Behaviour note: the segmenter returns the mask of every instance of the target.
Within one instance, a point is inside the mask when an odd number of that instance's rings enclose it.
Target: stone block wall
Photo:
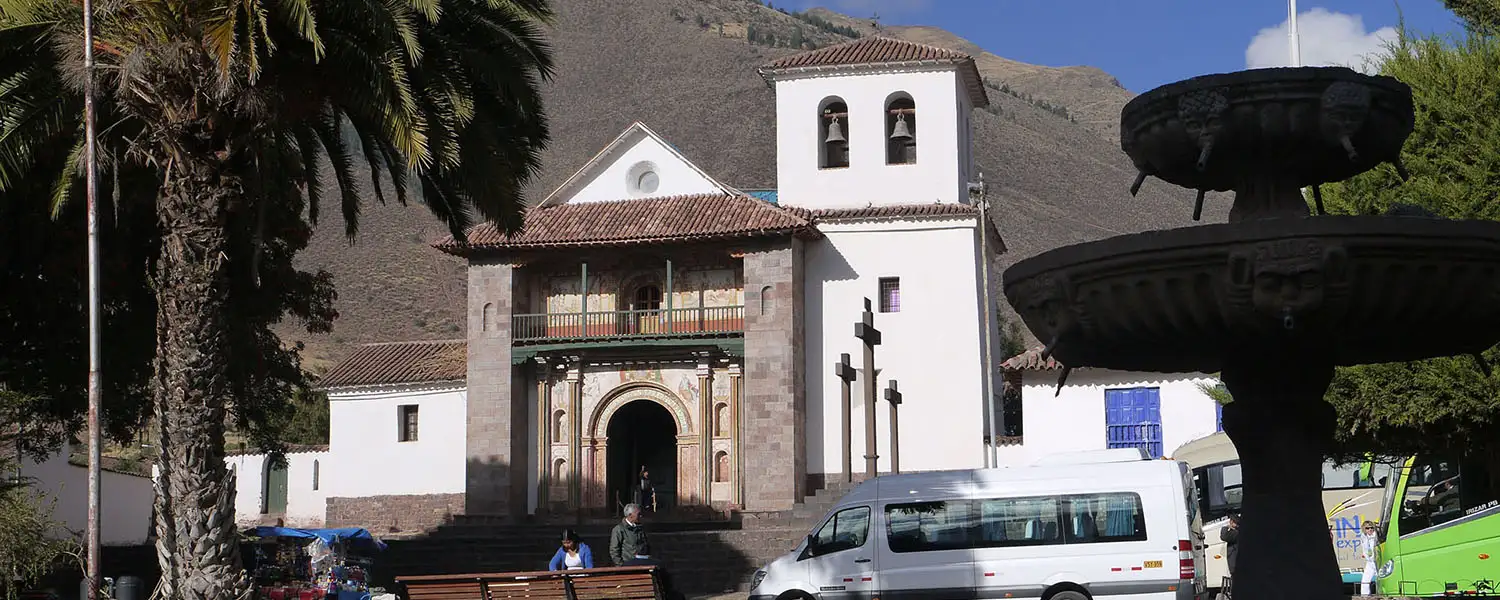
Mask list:
[[[511,359],[513,298],[516,272],[512,264],[475,258],[470,261],[468,291],[467,460],[465,513],[503,515],[522,512],[526,509],[525,398],[515,401]],[[518,433],[512,432],[512,424],[520,424]]]
[[[378,536],[394,534],[409,534],[429,531],[449,521],[453,515],[462,514],[465,508],[464,493],[451,494],[401,495],[363,497],[332,497],[327,499],[326,527],[361,527]]]
[[[745,509],[750,511],[789,510],[804,494],[806,467],[803,325],[803,242],[794,239],[745,252],[744,275],[746,301],[742,439],[746,440],[742,465],[748,470],[753,466],[755,477],[746,477],[744,492]]]

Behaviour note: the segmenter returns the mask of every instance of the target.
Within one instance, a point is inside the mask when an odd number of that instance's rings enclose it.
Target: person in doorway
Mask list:
[[[1368,596],[1373,593],[1372,588],[1377,573],[1376,558],[1378,544],[1377,523],[1373,521],[1365,521],[1362,528],[1361,545],[1361,557],[1364,562],[1364,568],[1361,580],[1361,595]]]
[[[652,512],[656,512],[654,488],[650,479],[649,473],[646,466],[642,465],[640,471],[634,495],[634,504],[639,507],[644,508],[649,508]]]
[[[641,522],[641,508],[637,503],[625,505],[624,512],[624,519],[612,531],[609,544],[609,551],[611,559],[616,566],[628,566],[629,563],[638,559],[650,559],[650,553],[646,530]]]
[[[1241,517],[1240,513],[1232,513],[1229,517],[1229,521],[1221,531],[1220,534],[1221,540],[1226,543],[1226,552],[1225,550],[1226,561],[1231,580],[1234,578],[1237,553],[1238,536]]]
[[[574,530],[568,529],[563,534],[560,547],[549,563],[549,570],[554,571],[562,570],[587,569],[595,568],[591,549],[587,544],[583,543],[578,535]]]

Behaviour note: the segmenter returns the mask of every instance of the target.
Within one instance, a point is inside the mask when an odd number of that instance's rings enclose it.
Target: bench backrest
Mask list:
[[[656,566],[631,567],[614,567],[563,571],[413,576],[397,577],[395,581],[405,586],[407,600],[665,600]]]

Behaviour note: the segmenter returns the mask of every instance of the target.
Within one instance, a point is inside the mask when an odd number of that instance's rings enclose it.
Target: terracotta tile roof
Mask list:
[[[1008,371],[1037,370],[1057,370],[1063,367],[1055,358],[1049,357],[1044,361],[1042,357],[1043,347],[1036,347],[1008,359],[1001,363],[1001,367]]]
[[[944,203],[925,203],[921,204],[889,205],[854,208],[820,209],[813,210],[791,207],[785,209],[805,216],[815,225],[821,222],[845,220],[876,220],[881,219],[968,216],[978,215],[981,211],[976,207],[964,204]],[[987,235],[989,235],[997,253],[1002,253],[1008,250],[992,218],[987,223]]]
[[[489,222],[468,231],[469,244],[459,244],[450,235],[433,245],[440,250],[462,256],[474,250],[527,249],[638,244],[715,239],[729,239],[816,233],[807,218],[764,201],[743,195],[704,194],[668,197],[568,204],[532,209],[526,214],[523,229],[514,235],[503,235]]]
[[[917,217],[972,216],[978,214],[978,209],[970,205],[948,203],[944,204],[929,203],[925,204],[890,205],[853,208],[819,209],[812,210],[804,209],[789,209],[807,214],[814,223],[821,220],[848,220]]]
[[[925,44],[880,36],[870,36],[849,42],[781,58],[762,66],[759,71],[763,77],[787,71],[836,67],[926,63],[931,64],[950,64],[958,66],[971,95],[971,100],[975,107],[988,106],[988,98],[973,58],[965,53]]]
[[[958,62],[973,59],[968,54],[925,44],[879,36],[871,36],[840,44],[781,58],[763,66],[767,70],[774,70],[804,67],[938,61]]]
[[[317,384],[320,389],[344,387],[456,381],[466,380],[467,373],[466,342],[461,340],[419,341],[367,344],[358,347],[323,376]]]
[[[285,450],[287,454],[319,453],[329,451],[329,444],[313,445],[287,444]],[[241,456],[251,456],[263,454],[265,453],[255,448],[243,448],[245,449],[233,450],[226,452],[226,456],[230,457]]]

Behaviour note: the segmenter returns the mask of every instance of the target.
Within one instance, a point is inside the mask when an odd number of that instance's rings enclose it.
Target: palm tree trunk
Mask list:
[[[211,158],[200,161],[181,161],[170,166],[158,209],[162,241],[155,282],[158,305],[154,397],[160,440],[158,445],[157,542],[164,596],[174,600],[245,600],[252,589],[241,563],[234,513],[235,480],[224,461],[226,410],[230,397],[227,324],[228,269],[226,216],[230,199],[240,188],[223,163]]]

